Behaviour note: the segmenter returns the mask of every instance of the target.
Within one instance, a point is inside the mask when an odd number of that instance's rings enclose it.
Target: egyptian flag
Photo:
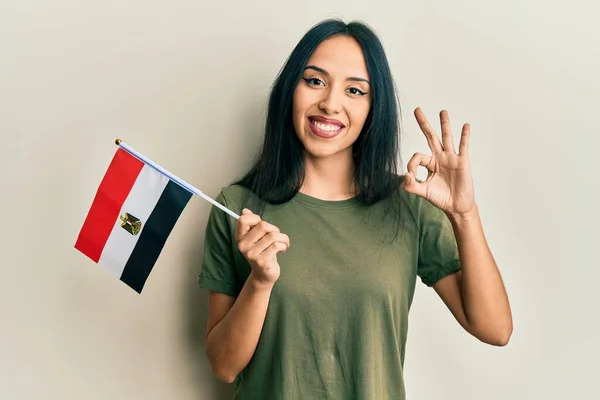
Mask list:
[[[173,181],[157,170],[121,148],[118,148],[101,182],[75,244],[75,248],[119,278],[123,282],[140,294],[148,277],[162,250],[169,235],[190,198],[192,193]]]

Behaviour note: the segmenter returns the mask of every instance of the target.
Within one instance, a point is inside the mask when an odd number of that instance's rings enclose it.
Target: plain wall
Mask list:
[[[472,123],[471,154],[476,193],[487,237],[505,280],[514,313],[514,334],[508,347],[497,348],[482,344],[462,330],[433,291],[419,283],[411,314],[405,376],[409,399],[588,399],[597,397],[598,320],[597,195],[598,104],[600,59],[598,5],[578,0],[556,5],[543,1],[324,1],[283,2],[111,1],[107,2],[4,0],[0,3],[0,157],[2,225],[0,244],[0,399],[227,399],[232,389],[212,376],[203,350],[207,294],[197,286],[209,203],[195,196],[173,231],[141,295],[137,294],[72,248],[119,137],[149,158],[213,197],[248,168],[261,142],[265,103],[272,80],[301,36],[315,23],[328,16],[365,20],[377,30],[385,45],[403,102],[403,163],[416,151],[429,151],[411,112],[420,105],[437,128],[439,110],[448,109],[457,141],[463,122]]]

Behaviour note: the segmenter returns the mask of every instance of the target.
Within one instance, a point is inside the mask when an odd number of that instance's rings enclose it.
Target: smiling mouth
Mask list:
[[[330,124],[317,121],[313,119],[309,118],[310,122],[321,130],[327,132],[335,132],[343,128],[344,127],[336,124]]]
[[[327,138],[331,138],[336,136],[344,129],[344,125],[340,123],[329,123],[318,121],[316,119],[308,117],[309,125],[312,132],[318,136]]]

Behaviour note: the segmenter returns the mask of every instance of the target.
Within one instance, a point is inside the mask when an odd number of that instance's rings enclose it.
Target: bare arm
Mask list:
[[[461,261],[461,270],[457,273],[444,278],[434,285],[435,290],[448,307],[459,323],[469,332],[482,341],[492,345],[503,346],[507,344],[512,334],[513,327],[511,311],[508,299],[501,276],[485,238],[477,206],[470,214],[459,216],[448,214],[455,233]]]
[[[416,153],[409,162],[404,186],[408,192],[421,196],[432,204],[445,212],[451,222],[457,243],[462,270],[444,278],[435,284],[434,288],[461,325],[469,332],[483,342],[496,345],[506,345],[512,334],[512,316],[506,292],[496,264],[485,238],[478,208],[475,202],[473,179],[470,170],[469,146],[470,134],[470,124],[463,124],[458,153],[456,151],[447,110],[440,111],[440,118],[442,137],[441,141],[420,108],[416,108],[414,113],[418,123],[425,136],[432,151],[431,155]],[[428,178],[423,182],[416,181],[416,173],[419,166],[425,167],[428,171]]]
[[[231,383],[239,373],[248,363],[254,354],[264,322],[269,301],[272,285],[262,284],[250,276],[237,298],[220,293],[211,292],[209,299],[209,310],[205,350],[210,362],[214,375],[225,382]]]
[[[252,213],[248,210],[244,210],[237,223],[236,240],[240,251],[249,262],[252,270],[237,298],[220,293],[211,292],[209,299],[209,312],[207,325],[205,350],[214,375],[226,382],[231,383],[246,366],[255,352],[267,312],[271,291],[280,274],[280,269],[277,259],[277,253],[286,251],[290,244],[288,236],[279,232],[278,228],[261,220],[259,216]]]

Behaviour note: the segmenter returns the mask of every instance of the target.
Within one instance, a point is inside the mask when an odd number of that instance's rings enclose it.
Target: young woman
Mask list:
[[[469,124],[463,126],[459,149],[455,150],[448,114],[441,111],[441,141],[420,108],[414,113],[431,149],[431,154],[415,154],[409,162],[406,174],[398,174],[399,114],[394,84],[383,47],[373,31],[363,24],[328,20],[313,27],[296,46],[276,80],[270,95],[263,150],[251,170],[240,180],[223,189],[216,200],[241,215],[238,221],[214,207],[207,225],[200,285],[210,291],[205,350],[215,375],[226,382],[235,382],[235,399],[405,399],[403,372],[408,317],[417,279],[435,290],[460,324],[469,334],[491,345],[506,345],[512,332],[512,317],[503,282],[485,239],[474,196],[468,153]],[[415,179],[419,165],[430,171],[425,182]]]

